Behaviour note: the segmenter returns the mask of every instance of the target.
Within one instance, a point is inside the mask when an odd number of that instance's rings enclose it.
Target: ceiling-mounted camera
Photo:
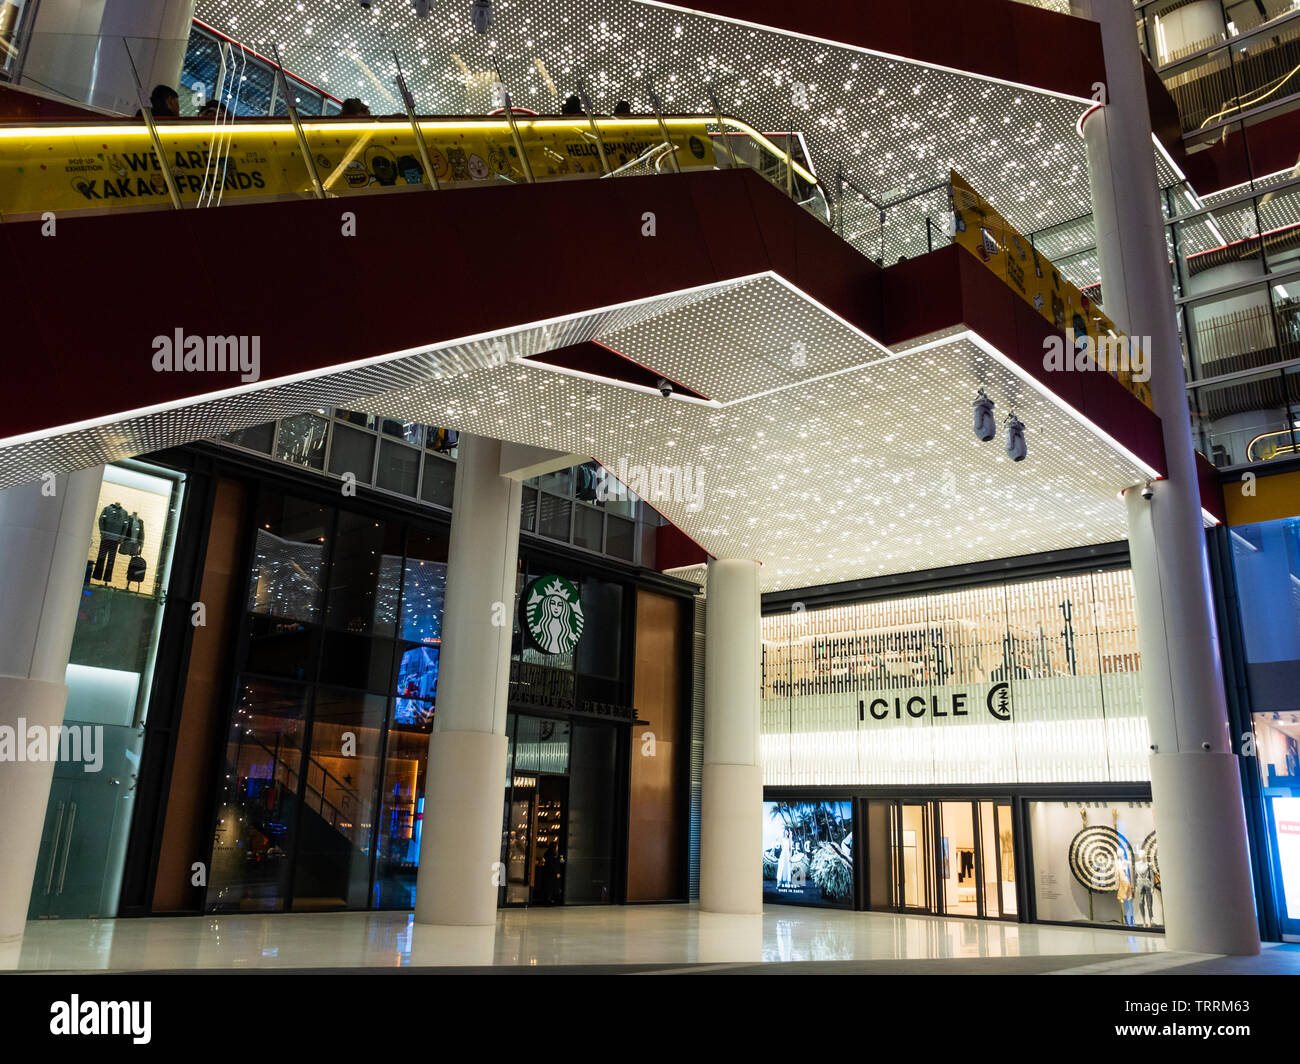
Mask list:
[[[658,389],[663,397],[668,398],[673,394],[674,389],[672,383],[662,377],[657,383]]]

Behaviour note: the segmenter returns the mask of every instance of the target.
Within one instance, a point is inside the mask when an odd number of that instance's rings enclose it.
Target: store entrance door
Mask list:
[[[562,776],[516,774],[514,778],[509,813],[506,870],[506,904],[561,905],[564,901],[565,869],[565,844],[567,833],[568,779]]]
[[[870,909],[971,917],[1014,918],[1017,912],[1015,861],[1010,800],[1002,799],[885,799],[870,799],[864,802],[867,828],[867,901]]]

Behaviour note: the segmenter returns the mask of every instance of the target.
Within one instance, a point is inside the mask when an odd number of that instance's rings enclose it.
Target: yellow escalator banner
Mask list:
[[[1096,344],[1100,339],[1123,336],[1097,304],[1061,275],[1052,262],[1039,254],[1030,241],[1009,224],[992,205],[955,171],[950,171],[954,242],[966,249],[1059,330],[1071,329],[1077,338],[1088,337]],[[1134,378],[1129,370],[1117,366],[1112,373],[1126,388],[1149,408],[1153,405],[1149,384]]]
[[[110,210],[170,206],[161,167],[145,127],[135,123],[65,128],[35,127],[0,129],[0,213],[9,216],[35,216],[47,211]],[[275,200],[308,196],[312,187],[292,127],[285,123],[219,127],[208,124],[159,123],[159,135],[183,202]],[[428,184],[412,128],[400,124],[330,119],[304,121],[306,140],[327,194],[347,196]],[[432,165],[441,187],[527,179],[508,123],[501,121],[421,122]],[[520,139],[535,180],[553,180],[600,175],[600,151],[586,119],[565,120],[518,118]],[[668,161],[656,162],[652,148],[664,142],[656,119],[599,119],[609,168],[635,173],[670,168]],[[706,119],[668,119],[669,136],[681,170],[714,168],[714,150]]]

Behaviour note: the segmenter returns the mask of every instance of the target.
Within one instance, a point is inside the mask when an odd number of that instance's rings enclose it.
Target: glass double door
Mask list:
[[[562,776],[516,774],[512,782],[507,817],[505,904],[559,905],[565,901],[565,850],[567,831],[568,779]]]
[[[1009,918],[1017,914],[1014,847],[1010,801],[991,799],[874,799],[865,801],[868,832],[868,902],[870,908],[974,917]]]

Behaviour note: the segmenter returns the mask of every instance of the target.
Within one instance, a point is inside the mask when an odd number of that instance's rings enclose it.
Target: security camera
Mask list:
[[[667,398],[671,396],[674,390],[672,383],[665,379],[661,378],[657,383],[658,390],[663,397]]]
[[[1158,748],[1156,744],[1152,744],[1149,748],[1151,752],[1158,752]]]
[[[1149,483],[1146,483],[1141,490],[1141,497],[1146,500],[1152,499],[1154,494],[1153,486]]]
[[[982,442],[992,441],[996,434],[996,422],[993,414],[994,402],[986,394],[983,388],[977,390],[977,396],[973,404],[974,420],[974,431],[977,438]]]
[[[416,16],[421,19],[429,17],[432,7],[432,0],[412,0],[413,5]]]
[[[1210,741],[1204,741],[1200,744],[1203,751],[1209,752],[1212,748]]]
[[[371,8],[372,0],[358,0],[359,6],[364,10],[368,10]]]

